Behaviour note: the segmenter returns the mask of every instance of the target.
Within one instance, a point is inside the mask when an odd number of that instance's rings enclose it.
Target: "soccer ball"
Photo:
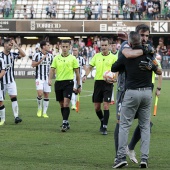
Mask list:
[[[107,71],[105,71],[103,75],[104,80],[108,82],[114,82],[115,78],[116,78],[116,74],[112,72],[109,70]]]

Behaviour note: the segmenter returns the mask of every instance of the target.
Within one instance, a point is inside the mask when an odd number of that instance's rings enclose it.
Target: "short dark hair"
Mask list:
[[[144,24],[141,24],[136,27],[136,32],[140,33],[138,32],[141,30],[144,32],[149,31],[150,34],[150,29],[148,25]]]
[[[42,50],[43,46],[45,46],[48,41],[43,40],[43,41],[40,42],[40,46]]]
[[[139,33],[134,31],[131,31],[129,34],[128,39],[129,43],[133,46],[137,46],[141,44],[141,41]]]
[[[117,44],[116,41],[112,41],[111,44]]]
[[[109,44],[109,39],[107,37],[103,37],[102,39],[101,37],[101,41],[108,41]]]
[[[4,40],[4,44],[2,45],[4,45],[10,42],[12,40],[9,38],[5,39]]]
[[[70,40],[65,39],[67,40],[62,40],[61,43],[67,43],[71,44]]]

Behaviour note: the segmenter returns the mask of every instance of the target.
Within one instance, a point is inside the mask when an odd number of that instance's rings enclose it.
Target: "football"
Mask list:
[[[112,72],[109,70],[107,71],[105,71],[103,75],[104,80],[108,82],[114,82],[116,77],[116,74]]]

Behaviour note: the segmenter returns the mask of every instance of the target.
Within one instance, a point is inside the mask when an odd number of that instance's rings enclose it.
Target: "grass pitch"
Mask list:
[[[101,170],[112,169],[112,166],[115,156],[113,135],[116,122],[115,109],[115,105],[110,106],[110,118],[108,128],[108,135],[104,136],[99,133],[99,129],[100,123],[94,111],[91,97],[93,89],[94,80],[87,80],[85,84],[83,84],[83,90],[80,97],[80,113],[71,110],[70,119],[71,129],[65,133],[60,132],[60,125],[62,124],[62,120],[59,105],[55,100],[55,97],[53,87],[50,96],[50,102],[48,111],[49,119],[39,118],[36,115],[37,109],[35,84],[33,79],[16,79],[18,90],[18,99],[20,116],[23,120],[22,124],[15,125],[10,101],[8,96],[6,96],[5,106],[6,108],[6,125],[1,127],[0,128],[0,170],[61,170]],[[170,89],[169,91],[170,84],[170,80],[163,80],[161,95],[159,99],[157,116],[152,116],[153,127],[152,129],[150,150],[149,167],[151,169],[157,169],[161,170],[169,169],[170,137],[170,96]],[[127,158],[129,166],[123,169],[139,169],[138,165],[131,163],[129,159]],[[140,144],[137,144],[135,151],[136,151],[138,160],[140,160]],[[129,136],[132,136],[132,133],[138,121],[134,121],[132,128],[131,127]]]

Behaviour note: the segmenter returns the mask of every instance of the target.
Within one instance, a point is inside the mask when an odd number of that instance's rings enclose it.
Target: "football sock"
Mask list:
[[[103,115],[102,110],[98,110],[100,111],[96,111],[96,114],[100,120],[101,121],[103,121]]]
[[[109,118],[109,113],[110,115],[109,110],[104,110],[104,115],[103,126],[103,128],[105,124],[107,126]]]
[[[114,101],[114,90],[113,88],[112,94],[111,101]]]
[[[42,98],[38,97],[37,98],[38,110],[42,110]]]
[[[46,114],[49,104],[49,99],[44,99],[43,104],[43,114]]]
[[[119,131],[119,123],[117,123],[115,128],[114,135],[115,148],[116,156],[117,156],[118,145]]]
[[[0,107],[0,112],[1,118],[1,122],[4,121],[5,121],[5,106],[3,105],[1,106]]]
[[[63,112],[64,108],[61,108],[61,113],[63,118]]]
[[[67,123],[70,111],[70,108],[68,107],[64,107],[63,110],[63,120],[67,121],[65,122]]]
[[[73,91],[71,100],[72,106],[74,106],[76,105],[76,95]]]
[[[12,107],[13,113],[15,118],[18,117],[18,102],[16,101],[12,101]]]

